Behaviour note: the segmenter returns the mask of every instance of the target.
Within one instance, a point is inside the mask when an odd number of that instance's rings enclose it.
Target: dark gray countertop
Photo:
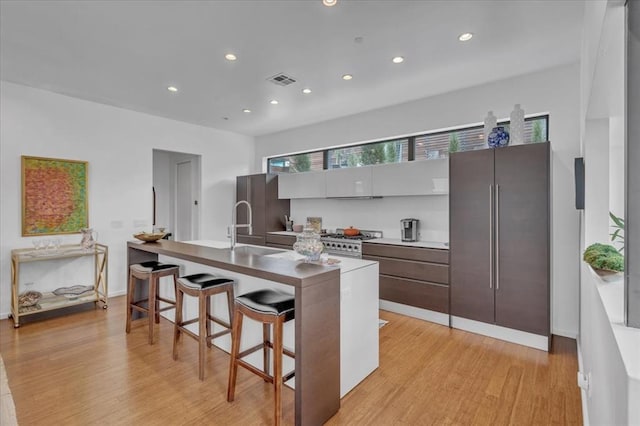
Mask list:
[[[271,253],[276,253],[282,250],[260,247],[237,247],[234,252],[227,248],[216,248],[180,242],[164,240],[152,243],[127,242],[128,248],[173,257],[239,273],[297,287],[306,287],[321,283],[333,278],[333,274],[339,277],[340,272],[339,268],[295,261],[268,256],[264,254]]]

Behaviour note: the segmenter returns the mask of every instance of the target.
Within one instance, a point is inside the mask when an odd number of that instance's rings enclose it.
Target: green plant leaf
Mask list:
[[[617,226],[623,229],[624,229],[624,219],[620,218],[616,216],[611,212],[610,213],[610,217],[615,224]]]

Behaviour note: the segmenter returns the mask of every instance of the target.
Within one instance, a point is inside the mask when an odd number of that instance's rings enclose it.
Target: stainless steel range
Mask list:
[[[335,255],[362,258],[362,241],[383,237],[382,231],[374,231],[360,230],[360,234],[353,236],[345,236],[342,229],[337,229],[335,234],[326,234],[321,237],[326,253]]]

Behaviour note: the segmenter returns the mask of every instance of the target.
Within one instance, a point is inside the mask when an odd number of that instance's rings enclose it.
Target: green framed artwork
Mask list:
[[[22,236],[80,233],[81,228],[88,228],[88,163],[84,161],[22,156]]]

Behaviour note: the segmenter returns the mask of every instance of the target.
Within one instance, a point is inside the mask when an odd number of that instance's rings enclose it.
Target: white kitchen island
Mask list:
[[[378,315],[379,289],[378,283],[379,273],[378,263],[374,261],[333,256],[332,258],[340,260],[338,264],[323,266],[329,269],[340,269],[340,398],[344,396],[378,367],[379,363]],[[237,283],[235,288],[236,296],[251,291],[262,288],[276,288],[292,293],[292,287],[265,279],[187,261],[176,262],[175,258],[161,255],[158,259],[165,262],[178,263],[182,266],[180,275],[207,272],[235,279]],[[260,342],[262,338],[262,328],[260,324],[246,319],[243,325],[241,351]],[[264,251],[266,256],[279,262],[302,263],[304,257],[290,250],[272,249],[250,245]],[[295,348],[295,319],[285,324],[284,333],[285,339],[284,346],[290,349]],[[214,314],[228,321],[226,300],[223,294],[214,298],[213,307]],[[218,249],[228,249],[230,243],[209,240],[188,241],[188,243]],[[185,297],[185,319],[197,316],[197,304],[195,299]],[[230,350],[230,336],[226,335],[214,340],[214,345],[229,353]],[[258,351],[245,359],[257,367],[262,368],[262,354]],[[285,356],[283,360],[283,371],[287,372],[294,369],[294,362]],[[170,282],[162,282],[162,291],[170,291]],[[295,388],[295,377],[286,384]],[[169,311],[167,317],[173,321],[173,311]],[[193,324],[191,330],[197,333],[197,324]],[[184,340],[179,344],[192,344]],[[239,244],[235,247],[242,247],[247,245]]]

